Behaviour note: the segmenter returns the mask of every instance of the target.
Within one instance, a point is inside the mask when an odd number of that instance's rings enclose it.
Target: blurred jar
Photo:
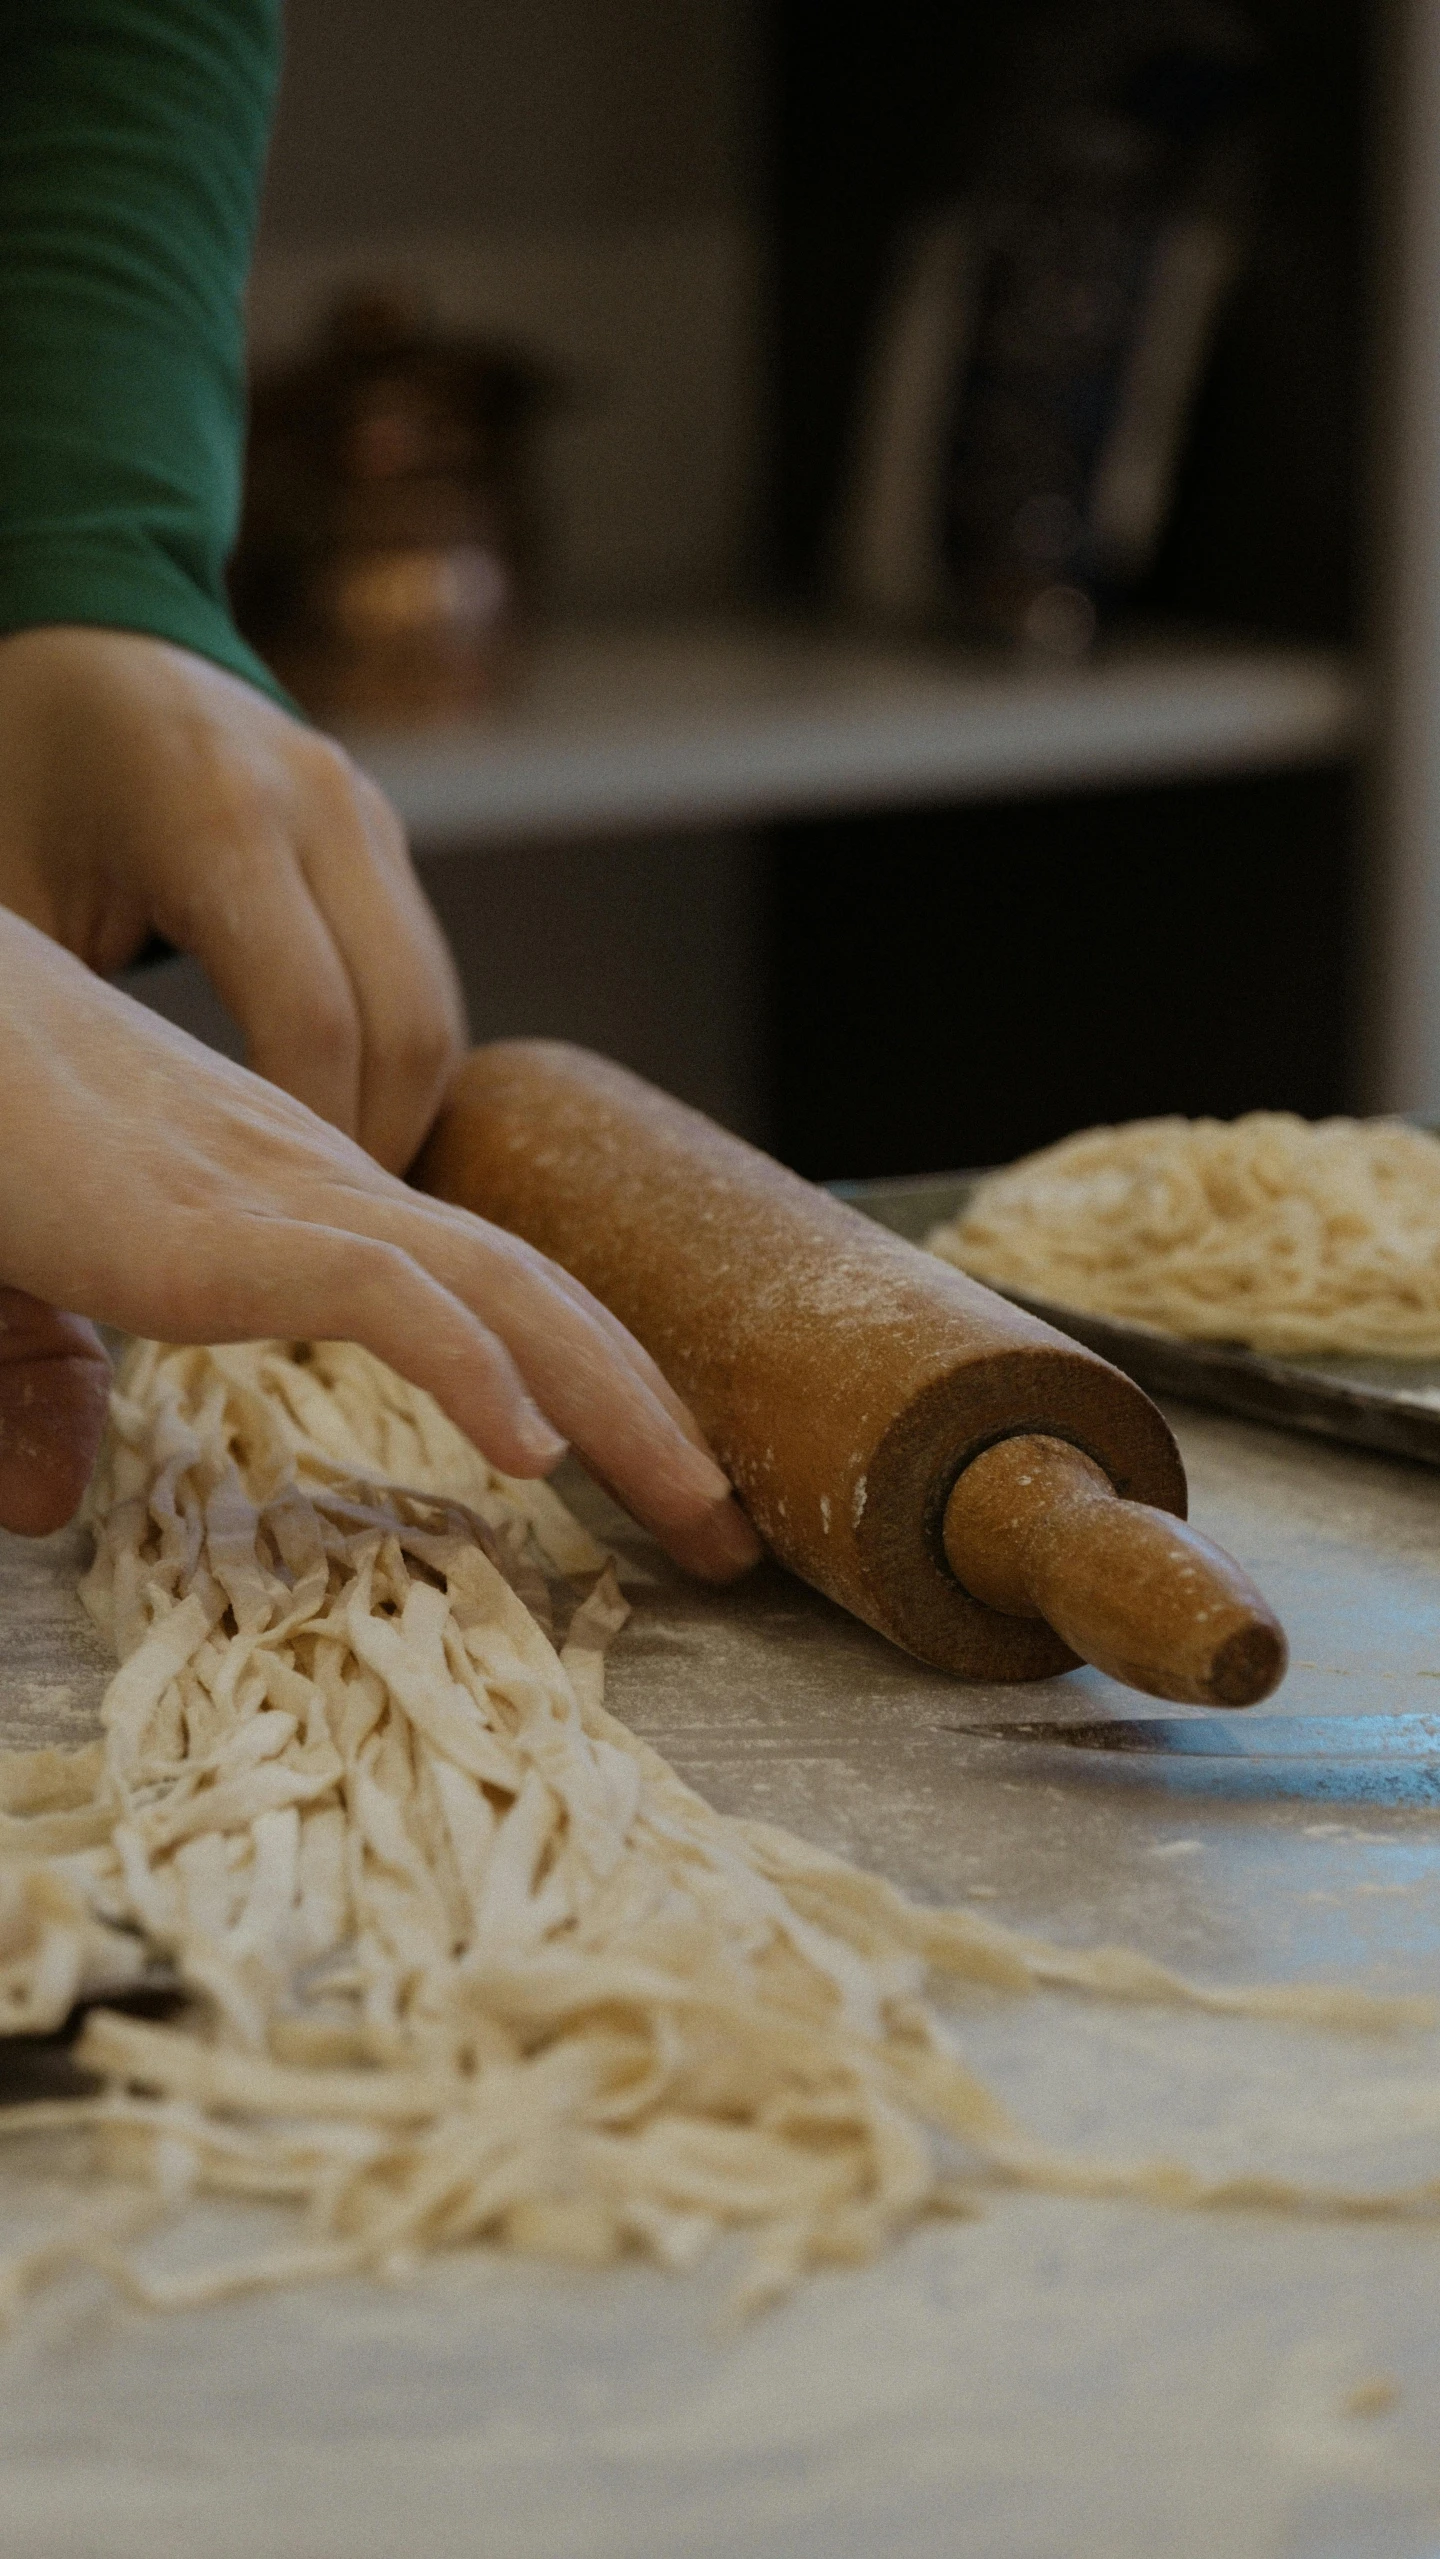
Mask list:
[[[538,368],[506,350],[439,331],[414,302],[397,293],[352,294],[336,307],[315,353],[256,381],[252,401],[244,516],[230,582],[239,627],[304,706],[316,715],[418,719],[488,700],[502,681],[531,590],[537,546],[532,466],[534,419],[554,388]]]

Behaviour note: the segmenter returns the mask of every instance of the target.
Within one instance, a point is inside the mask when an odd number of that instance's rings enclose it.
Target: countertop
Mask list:
[[[871,2269],[825,2276],[737,2336],[720,2326],[728,2264],[684,2280],[637,2266],[592,2275],[477,2259],[444,2264],[403,2289],[349,2282],[165,2322],[125,2309],[87,2276],[45,2295],[0,2350],[0,2547],[16,2559],[736,2559],[1427,2559],[1440,2545],[1440,2223],[1333,2223],[996,2193],[978,2221],[927,2225]],[[1122,1940],[1217,1983],[1303,1977],[1440,1992],[1440,1474],[1176,1408],[1197,1521],[1241,1556],[1287,1621],[1295,1663],[1278,1697],[1247,1717],[1154,1707],[1090,1671],[1022,1690],[961,1685],[921,1669],[775,1571],[726,1596],[685,1587],[630,1535],[637,1615],[613,1655],[611,1702],[721,1808],[779,1820],[930,1898],[954,1898],[1076,1944]],[[1045,1996],[1021,2004],[975,1995],[958,2013],[967,2054],[1038,2131],[1108,2155],[1168,2154],[1366,2185],[1440,2169],[1440,2035],[1367,2038]],[[107,1666],[73,1599],[76,1545],[70,1534],[34,1547],[0,1539],[0,1740],[80,1739],[91,1729]],[[0,2242],[38,2227],[65,2197],[38,2145],[0,2153]],[[0,2048],[0,2097],[17,2086],[15,2049]]]

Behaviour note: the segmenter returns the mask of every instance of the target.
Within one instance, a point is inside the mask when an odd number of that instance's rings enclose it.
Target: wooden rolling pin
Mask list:
[[[413,1175],[421,1186],[515,1231],[576,1275],[635,1333],[694,1412],[764,1539],[791,1569],[922,1660],[966,1677],[1012,1681],[1048,1676],[1088,1659],[1121,1680],[1163,1698],[1241,1707],[1269,1694],[1285,1670],[1285,1635],[1235,1561],[1184,1524],[1186,1477],[1169,1426],[1141,1390],[1108,1363],[790,1172],[607,1060],[550,1042],[504,1042],[471,1053]]]

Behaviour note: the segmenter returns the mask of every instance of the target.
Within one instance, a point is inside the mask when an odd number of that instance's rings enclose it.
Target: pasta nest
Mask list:
[[[1355,1354],[1419,1360],[1440,1357],[1440,1139],[1393,1121],[1305,1120],[1289,1113],[1255,1112],[1230,1122],[1170,1117],[1084,1131],[981,1180],[961,1215],[930,1233],[930,1248],[988,1284],[1057,1305],[1137,1321],[1188,1338],[1235,1342],[1274,1354]]]

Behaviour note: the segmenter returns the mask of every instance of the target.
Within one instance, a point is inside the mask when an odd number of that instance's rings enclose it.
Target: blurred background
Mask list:
[[[236,609],[285,677],[393,792],[461,964],[475,1037],[539,1031],[601,1046],[822,1178],[996,1162],[1088,1122],[1152,1113],[1440,1107],[1440,767],[1430,740],[1440,691],[1440,13],[1431,0],[1021,0],[947,11],[860,0],[484,0],[288,0],[288,58],[251,299],[255,432]],[[132,978],[136,991],[225,1044],[228,1028],[178,960]]]

